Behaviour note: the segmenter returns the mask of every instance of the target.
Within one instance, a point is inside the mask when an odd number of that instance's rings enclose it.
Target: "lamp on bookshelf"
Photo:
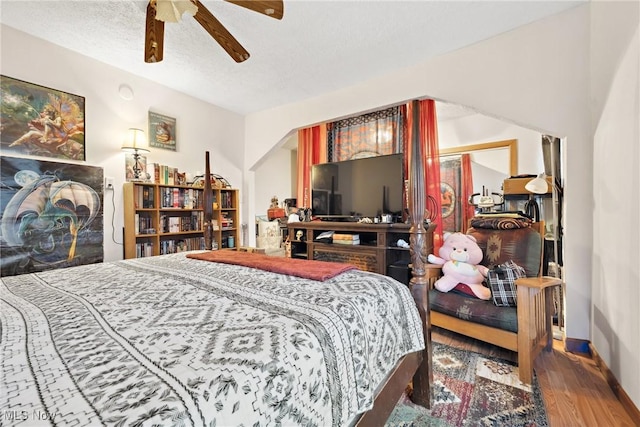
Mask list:
[[[142,180],[142,176],[143,170],[140,162],[141,152],[149,152],[147,139],[143,130],[134,128],[130,128],[127,133],[127,137],[121,148],[123,151],[132,153],[134,161],[133,168],[133,180],[137,181]]]

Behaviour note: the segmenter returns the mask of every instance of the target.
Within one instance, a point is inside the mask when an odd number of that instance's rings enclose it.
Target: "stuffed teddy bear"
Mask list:
[[[439,251],[440,258],[432,254],[428,254],[428,261],[433,264],[442,265],[443,276],[435,282],[435,288],[442,292],[448,292],[455,288],[460,291],[471,295],[483,300],[491,299],[491,292],[489,288],[485,287],[482,283],[487,274],[488,268],[478,264],[482,261],[483,254],[474,237],[460,232],[444,234],[444,241]]]

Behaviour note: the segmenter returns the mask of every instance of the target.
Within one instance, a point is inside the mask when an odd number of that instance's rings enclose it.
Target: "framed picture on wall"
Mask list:
[[[38,156],[85,161],[85,133],[84,129],[85,109],[85,98],[80,96],[1,75],[0,82],[2,95],[0,105],[2,120],[2,131],[0,135],[0,146],[3,154]]]
[[[173,151],[177,151],[176,138],[176,119],[171,117],[150,111],[149,114],[149,143],[150,147],[165,149]]]
[[[103,262],[103,240],[104,236],[103,215],[103,168],[82,164],[47,161],[3,155],[0,159],[0,175],[3,185],[0,189],[0,223],[3,233],[1,275],[7,276],[94,263]]]

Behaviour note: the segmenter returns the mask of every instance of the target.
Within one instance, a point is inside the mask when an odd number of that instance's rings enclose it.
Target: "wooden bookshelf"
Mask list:
[[[204,249],[204,240],[202,226],[204,219],[203,201],[204,189],[200,187],[131,182],[124,184],[124,259],[148,256],[152,256],[182,251]],[[213,210],[214,228],[213,243],[214,249],[235,249],[239,244],[239,202],[237,189],[221,188],[213,188]]]

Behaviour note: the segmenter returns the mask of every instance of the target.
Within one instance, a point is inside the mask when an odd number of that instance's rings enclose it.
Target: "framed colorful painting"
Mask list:
[[[2,94],[0,107],[2,131],[0,135],[0,144],[3,154],[39,156],[85,161],[85,97],[68,93],[38,85],[2,75],[0,79]]]
[[[149,145],[152,147],[176,151],[176,119],[150,111],[149,114]]]
[[[62,163],[25,158],[2,156],[0,160],[0,213],[1,241],[0,275],[7,276],[99,262],[103,262],[103,168],[72,163]]]

